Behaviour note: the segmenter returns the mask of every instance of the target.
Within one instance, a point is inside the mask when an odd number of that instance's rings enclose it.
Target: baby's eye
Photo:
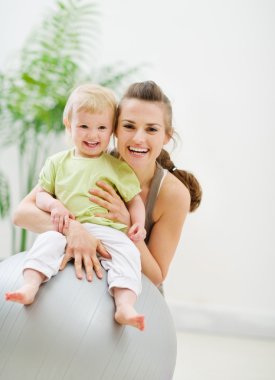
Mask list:
[[[105,126],[99,126],[98,129],[100,130],[104,130],[108,128]]]
[[[89,127],[86,125],[79,125],[79,128],[86,129]]]

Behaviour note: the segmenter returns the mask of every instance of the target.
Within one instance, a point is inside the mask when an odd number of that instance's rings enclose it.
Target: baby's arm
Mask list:
[[[51,220],[54,225],[56,231],[63,233],[63,228],[67,229],[69,225],[69,219],[76,219],[69,211],[60,201],[56,199],[42,188],[39,188],[36,197],[36,206],[42,210],[51,213]]]
[[[146,231],[144,227],[145,223],[145,209],[144,204],[139,194],[134,197],[130,201],[126,203],[131,217],[131,227],[129,228],[128,235],[131,240],[136,241],[144,240],[146,236]]]

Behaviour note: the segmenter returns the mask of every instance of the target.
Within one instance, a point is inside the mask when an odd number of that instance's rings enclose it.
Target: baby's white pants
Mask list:
[[[112,288],[116,287],[121,288],[126,288],[130,289],[139,295],[141,291],[141,272],[140,253],[132,241],[124,233],[113,228],[100,225],[86,223],[82,225],[94,236],[100,240],[112,257],[111,259],[106,259],[99,257],[102,266],[107,272],[107,279],[110,293],[112,294]],[[47,278],[46,282],[53,276],[57,274],[64,255],[67,242],[65,236],[58,232],[54,231],[50,231],[41,234],[37,237],[25,260],[23,270],[28,269],[33,269],[43,273]]]

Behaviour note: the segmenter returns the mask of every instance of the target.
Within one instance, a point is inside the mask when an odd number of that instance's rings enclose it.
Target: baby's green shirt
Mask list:
[[[97,187],[96,182],[100,180],[110,184],[119,194],[124,202],[128,202],[141,191],[139,181],[135,174],[127,163],[104,152],[100,157],[93,158],[75,157],[74,153],[74,149],[64,151],[60,152],[48,158],[39,175],[39,184],[42,188],[61,201],[66,208],[73,214],[80,223],[93,223],[108,226],[119,230],[126,231],[126,225],[104,218],[94,216],[95,213],[107,213],[106,209],[99,206],[89,200],[90,194],[88,191],[93,188]]]

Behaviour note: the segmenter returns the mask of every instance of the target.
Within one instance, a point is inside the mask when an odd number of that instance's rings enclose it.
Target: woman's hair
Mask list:
[[[102,112],[106,112],[106,107],[110,109],[115,117],[117,102],[113,91],[109,89],[96,84],[88,84],[83,84],[75,88],[70,95],[65,106],[63,114],[63,121],[68,120],[70,123],[72,116],[73,112],[79,112],[84,111],[92,113]]]
[[[190,212],[196,210],[199,206],[201,202],[202,194],[201,186],[195,176],[191,173],[185,170],[177,169],[173,162],[172,162],[169,154],[166,150],[162,149],[161,153],[157,159],[158,163],[164,168],[166,169],[181,181],[188,189],[191,197],[190,208]]]
[[[172,126],[172,108],[170,100],[163,92],[159,86],[153,81],[146,81],[132,84],[128,89],[122,98],[118,106],[116,120],[118,120],[122,104],[125,99],[135,99],[152,102],[158,102],[162,104],[164,109],[165,127],[166,134],[173,139],[174,130]],[[170,172],[176,177],[188,188],[191,197],[190,208],[190,212],[196,210],[200,205],[202,194],[202,190],[200,184],[193,174],[184,170],[177,169],[173,162],[172,163],[169,153],[165,150],[163,148],[157,160],[159,164]]]

